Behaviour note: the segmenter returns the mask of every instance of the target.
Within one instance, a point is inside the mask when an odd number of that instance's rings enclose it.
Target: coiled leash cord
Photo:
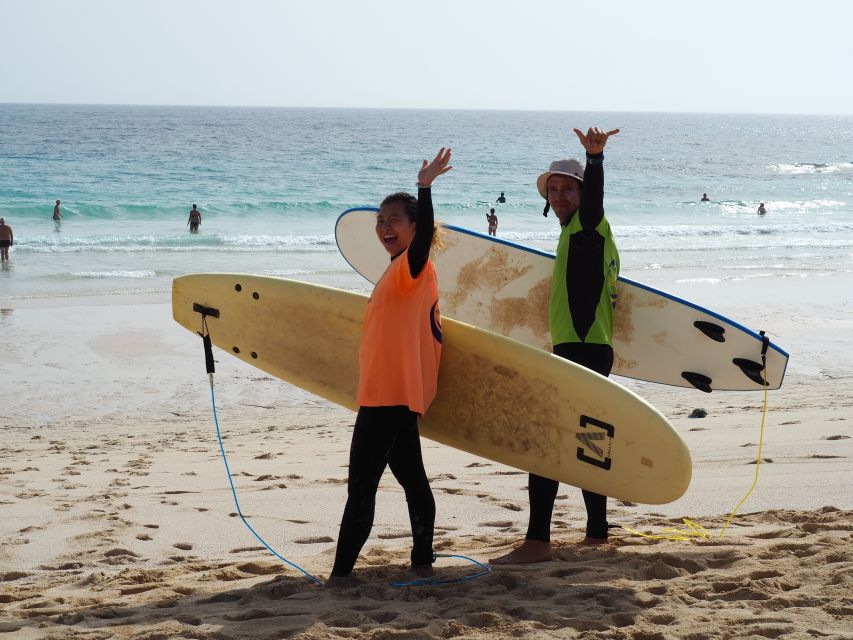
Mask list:
[[[732,511],[717,537],[722,538],[739,509],[752,494],[757,485],[762,454],[767,410],[766,352],[769,345],[768,337],[763,337],[761,358],[762,362],[763,405],[756,464],[754,479],[750,488]],[[660,535],[644,533],[624,526],[620,528],[633,534],[641,537],[659,540],[682,541],[689,541],[695,539],[705,539],[713,537],[705,528],[688,518],[684,518],[683,523],[687,529],[675,527],[664,529]]]
[[[286,564],[302,573],[313,584],[322,586],[324,582],[294,563],[286,559],[271,547],[252,527],[247,521],[241,509],[227,459],[217,416],[214,386],[214,378],[215,368],[211,342],[206,320],[206,315],[202,312],[202,331],[201,335],[203,340],[207,373],[209,378],[211,394],[211,401],[217,438],[233,498],[238,514],[243,523],[259,542],[272,554]],[[435,586],[466,582],[491,573],[491,568],[467,556],[450,554],[433,554],[433,559],[442,558],[456,558],[468,561],[482,569],[478,573],[457,578],[445,579],[425,578],[409,581],[392,582],[391,586],[398,587],[421,586]]]
[[[389,583],[395,587],[422,586],[437,586],[458,583],[467,582],[491,573],[492,569],[487,565],[467,556],[455,554],[443,554],[433,553],[434,560],[438,558],[455,558],[465,560],[477,566],[481,569],[478,573],[457,578],[442,579],[430,578],[425,578],[408,581],[401,581]]]

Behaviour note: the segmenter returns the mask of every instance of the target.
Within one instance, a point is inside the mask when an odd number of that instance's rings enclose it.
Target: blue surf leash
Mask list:
[[[216,428],[217,437],[235,505],[239,516],[248,529],[269,552],[289,566],[299,571],[306,576],[311,583],[318,585],[325,584],[320,580],[299,566],[283,557],[270,546],[251,526],[247,521],[241,509],[231,474],[221,435],[216,411],[213,378],[213,373],[209,371],[210,386],[214,420]]]
[[[410,581],[398,581],[390,583],[392,587],[427,586],[437,586],[458,583],[467,582],[491,573],[492,569],[487,565],[467,556],[455,554],[433,554],[434,560],[438,558],[455,558],[465,560],[477,566],[481,569],[478,573],[457,578],[440,579],[432,578],[423,578]]]
[[[283,557],[264,540],[247,521],[241,509],[228,462],[221,434],[216,407],[214,385],[214,378],[215,368],[211,342],[206,321],[206,314],[202,312],[202,335],[204,346],[206,367],[210,385],[212,409],[217,438],[235,506],[242,522],[257,540],[274,556],[289,566],[299,571],[313,584],[322,586],[324,582],[299,566]],[[393,587],[426,586],[437,586],[458,583],[467,582],[491,573],[492,569],[488,566],[474,559],[463,555],[449,554],[433,554],[434,560],[440,557],[463,559],[479,567],[480,571],[472,575],[446,579],[424,578],[408,581],[399,581],[390,583]]]

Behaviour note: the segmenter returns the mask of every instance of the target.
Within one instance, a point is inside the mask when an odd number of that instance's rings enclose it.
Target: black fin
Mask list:
[[[708,337],[717,342],[725,342],[725,328],[713,323],[705,321],[696,321],[692,324]]]
[[[697,389],[706,393],[710,393],[712,390],[711,386],[712,379],[704,375],[693,372],[686,371],[681,373],[681,376],[693,386]]]
[[[758,384],[764,386],[765,382],[762,376],[763,365],[757,362],[748,359],[740,358],[734,358],[732,361],[749,379]],[[765,384],[769,387],[769,382]]]

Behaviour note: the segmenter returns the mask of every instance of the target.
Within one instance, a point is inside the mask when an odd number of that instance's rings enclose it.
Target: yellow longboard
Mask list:
[[[420,433],[427,438],[501,463],[622,500],[660,505],[677,499],[687,490],[691,475],[691,459],[683,440],[657,410],[628,390],[602,376],[543,351],[451,319],[442,318],[443,346],[437,397],[421,422]],[[234,274],[196,274],[174,279],[172,296],[174,320],[192,332],[202,333],[202,312],[213,344],[258,368],[337,404],[356,410],[359,340],[368,297],[351,292],[279,278]]]

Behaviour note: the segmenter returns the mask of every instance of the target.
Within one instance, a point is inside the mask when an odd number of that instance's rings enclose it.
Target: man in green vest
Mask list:
[[[538,191],[546,201],[543,216],[552,208],[561,226],[552,279],[549,312],[549,325],[554,353],[608,377],[613,363],[612,337],[619,258],[603,208],[603,151],[609,137],[619,133],[619,129],[606,131],[591,127],[586,134],[577,129],[573,129],[586,151],[586,167],[576,160],[556,160],[537,180]],[[530,511],[528,530],[524,543],[512,552],[489,561],[494,564],[526,564],[551,560],[550,532],[551,518],[559,482],[530,473],[528,488]],[[587,516],[585,544],[607,543],[606,496],[582,490]]]

